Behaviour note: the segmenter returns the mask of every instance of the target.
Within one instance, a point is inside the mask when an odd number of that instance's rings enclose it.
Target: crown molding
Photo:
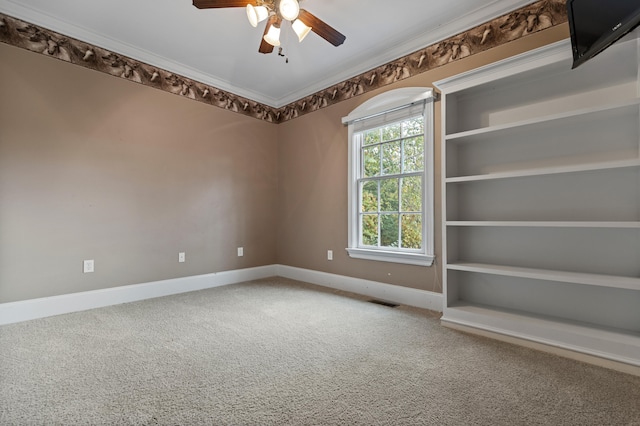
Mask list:
[[[168,92],[272,123],[280,123],[354,97],[523,37],[566,22],[567,18],[564,0],[539,0],[533,3],[520,0],[495,1],[485,9],[473,12],[454,22],[464,22],[467,26],[479,21],[479,25],[458,33],[448,24],[422,38],[415,39],[401,45],[395,50],[373,60],[345,70],[320,83],[281,99],[266,99],[262,95],[239,88],[131,45],[120,43],[86,29],[68,25],[10,0],[0,0],[0,41],[22,48]],[[523,3],[528,5],[489,20],[485,18]],[[106,49],[109,43],[119,44],[112,50]],[[411,53],[398,57],[400,51]],[[383,63],[375,68],[374,63]],[[10,14],[3,17],[5,10]],[[423,46],[416,51],[415,46]],[[282,103],[291,100],[287,105]]]
[[[495,18],[536,2],[529,0],[499,0],[452,21],[442,25],[440,27],[394,45],[394,47],[374,56],[370,52],[366,52],[354,59],[341,71],[302,89],[288,94],[277,100],[275,107],[282,107],[305,97],[342,82],[363,73],[413,53],[423,48],[447,39],[469,29],[490,21]]]
[[[443,25],[436,29],[398,44],[393,48],[375,56],[368,52],[351,61],[344,70],[297,91],[275,98],[234,85],[230,82],[200,71],[184,64],[117,40],[84,27],[72,24],[36,10],[25,5],[16,0],[0,0],[0,9],[11,16],[120,54],[128,57],[221,89],[274,108],[280,108],[314,93],[413,52],[423,47],[443,40],[467,29],[531,3],[531,0],[499,0]]]
[[[194,80],[243,97],[271,107],[278,107],[279,99],[268,97],[263,94],[235,86],[228,81],[220,79],[210,74],[205,73],[181,63],[126,43],[119,41],[90,29],[67,22],[33,9],[15,0],[0,0],[0,12],[25,21],[110,51],[126,56],[130,58]]]

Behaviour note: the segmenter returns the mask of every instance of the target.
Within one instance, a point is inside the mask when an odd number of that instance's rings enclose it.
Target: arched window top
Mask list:
[[[435,97],[433,89],[425,87],[408,87],[391,90],[376,96],[366,101],[353,110],[350,114],[342,119],[343,124],[351,124],[355,122],[416,104],[433,101]]]

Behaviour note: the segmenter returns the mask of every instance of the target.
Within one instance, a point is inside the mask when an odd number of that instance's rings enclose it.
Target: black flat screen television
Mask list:
[[[640,22],[640,0],[568,0],[566,2],[573,54],[573,68],[577,67],[598,54],[636,27]]]

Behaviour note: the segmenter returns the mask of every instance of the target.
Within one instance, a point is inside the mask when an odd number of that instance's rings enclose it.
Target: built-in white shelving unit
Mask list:
[[[567,40],[434,83],[442,93],[443,121],[443,215],[444,305],[442,321],[445,325],[482,330],[545,344],[640,367],[640,39],[636,31],[575,70],[571,70],[571,45]]]

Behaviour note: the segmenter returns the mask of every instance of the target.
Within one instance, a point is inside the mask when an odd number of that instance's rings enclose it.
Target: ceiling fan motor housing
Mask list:
[[[279,33],[282,20],[292,21],[292,28],[301,42],[305,37],[311,31],[335,46],[342,45],[347,37],[311,13],[299,7],[299,0],[192,0],[195,7],[202,9],[236,7],[243,7],[247,9],[247,16],[252,26],[257,27],[258,23],[268,18],[259,50],[260,53],[271,53],[274,46],[279,46]]]

